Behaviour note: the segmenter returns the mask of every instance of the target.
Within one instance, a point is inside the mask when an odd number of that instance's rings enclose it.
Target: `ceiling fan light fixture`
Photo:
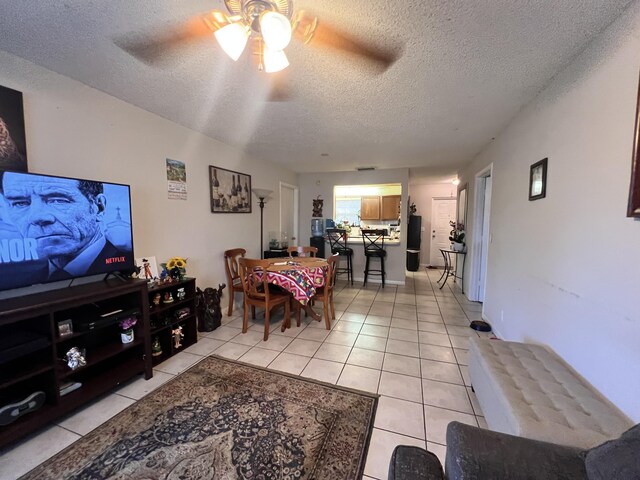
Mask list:
[[[246,46],[250,33],[249,27],[240,22],[229,24],[217,30],[214,34],[218,42],[227,55],[236,62],[243,52]]]
[[[289,66],[289,62],[287,57],[283,50],[278,50],[276,51],[269,49],[265,44],[263,52],[263,58],[264,68],[266,73],[273,73],[281,71]]]
[[[265,44],[273,51],[280,51],[287,47],[291,41],[292,33],[291,25],[286,16],[274,11],[266,11],[260,15],[260,30]]]

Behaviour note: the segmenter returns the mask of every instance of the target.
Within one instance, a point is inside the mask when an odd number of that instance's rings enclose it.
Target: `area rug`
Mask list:
[[[23,477],[29,479],[113,479],[124,480],[165,479],[169,480],[232,479],[262,480],[311,479],[323,480],[356,479],[362,476],[377,405],[377,395],[351,390],[216,357],[208,357],[196,365],[126,409]]]

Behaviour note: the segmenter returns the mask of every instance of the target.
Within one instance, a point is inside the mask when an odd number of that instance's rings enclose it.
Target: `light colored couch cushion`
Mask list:
[[[559,356],[542,346],[506,341],[472,338],[470,343],[469,370],[472,383],[489,428],[493,430],[529,438],[585,448],[590,448],[618,436],[634,424],[629,419],[567,365]]]

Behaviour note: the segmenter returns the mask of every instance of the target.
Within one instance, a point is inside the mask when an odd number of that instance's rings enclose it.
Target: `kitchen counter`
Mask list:
[[[358,244],[362,245],[363,243],[363,237],[361,236],[348,236],[347,240],[347,244]],[[385,248],[387,245],[392,246],[400,245],[401,242],[400,239],[391,239],[391,237],[386,237],[384,238],[384,242]]]

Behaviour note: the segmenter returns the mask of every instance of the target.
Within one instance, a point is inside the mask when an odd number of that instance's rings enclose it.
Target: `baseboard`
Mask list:
[[[405,281],[403,281],[385,280],[385,285],[394,285],[403,286],[406,284]],[[381,284],[382,283],[380,279],[368,279],[368,284]],[[355,277],[353,278],[354,282],[364,282],[364,277]]]

